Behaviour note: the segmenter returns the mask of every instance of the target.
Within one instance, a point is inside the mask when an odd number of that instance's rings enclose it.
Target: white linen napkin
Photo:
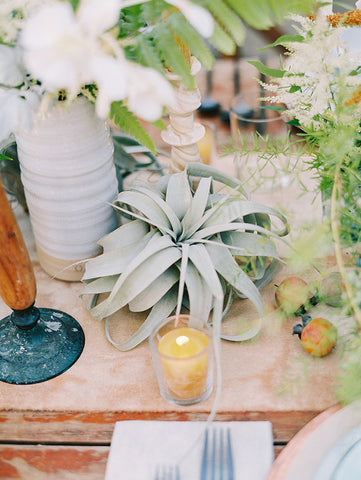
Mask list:
[[[107,464],[105,480],[153,480],[157,465],[179,465],[182,480],[199,480],[205,427],[207,422],[155,421],[122,421],[116,423],[112,438],[111,446]],[[257,422],[246,421],[244,422],[213,422],[210,428],[223,426],[231,428],[231,432],[235,473],[235,480],[265,480],[274,458],[272,427],[271,422],[261,421]]]

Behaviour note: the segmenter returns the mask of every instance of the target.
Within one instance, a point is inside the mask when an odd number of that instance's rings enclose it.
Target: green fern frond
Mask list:
[[[142,18],[144,22],[148,25],[156,24],[162,17],[167,9],[170,11],[173,7],[166,3],[162,0],[153,0],[144,3],[140,6],[142,14]]]
[[[268,0],[275,17],[278,13],[280,21],[281,19],[282,21],[287,13],[292,12],[302,14],[308,14],[313,12],[318,2],[314,0]]]
[[[250,26],[256,29],[261,30],[266,30],[273,26],[273,22],[271,16],[271,11],[267,0],[248,1],[230,0],[226,0],[230,7]]]
[[[78,6],[80,2],[80,0],[69,0],[69,2],[72,6],[75,11]]]
[[[122,9],[121,16],[118,21],[117,25],[119,29],[118,38],[126,38],[130,36],[134,35],[134,33],[138,31],[144,24],[141,13],[140,6],[136,5],[129,8]]]
[[[135,116],[120,102],[113,102],[111,106],[110,118],[113,119],[115,124],[125,133],[133,137],[150,150],[155,154],[155,147],[153,142],[151,138],[142,126],[136,116]]]
[[[165,121],[161,118],[156,121],[152,122],[152,125],[157,128],[161,130],[165,130],[167,127],[167,123],[166,125]]]
[[[152,32],[155,42],[155,46],[159,53],[166,67],[167,67],[174,73],[179,76],[186,89],[193,90],[196,86],[194,77],[191,75],[190,66],[187,61],[175,38],[175,36],[165,24],[160,24],[153,28]]]
[[[210,42],[217,50],[226,55],[233,55],[236,50],[236,44],[230,35],[226,33],[219,23],[215,19],[214,26],[214,30],[213,34],[209,40]]]
[[[203,4],[214,16],[223,27],[225,31],[232,36],[237,45],[243,44],[245,37],[245,29],[240,19],[227,5],[223,0],[206,0]]]
[[[280,22],[291,12],[298,13],[309,13],[313,11],[316,4],[316,0],[231,0],[226,0],[226,2],[245,23],[258,30],[266,30],[273,26],[275,23]]]
[[[182,14],[177,13],[170,16],[167,22],[167,24],[174,33],[186,47],[188,47],[191,52],[201,63],[205,69],[209,70],[213,67],[214,59],[213,54],[196,31],[186,20]]]
[[[276,22],[280,22],[283,20],[284,12],[286,12],[289,8],[289,1],[287,0],[268,0],[268,3],[276,21]],[[300,0],[301,3],[303,3],[303,0]],[[300,9],[296,8],[297,12]],[[306,3],[307,5],[307,0]]]
[[[144,66],[153,68],[157,70],[162,73],[164,70],[162,62],[159,56],[158,52],[154,46],[152,39],[145,35],[139,35],[136,40],[136,46],[134,50],[134,54],[138,62]]]

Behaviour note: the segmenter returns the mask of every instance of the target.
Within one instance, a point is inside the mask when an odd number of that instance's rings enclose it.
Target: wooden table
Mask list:
[[[206,402],[190,407],[174,407],[160,397],[148,343],[144,343],[128,353],[119,352],[106,340],[103,324],[93,319],[87,310],[85,300],[79,296],[83,286],[79,283],[68,283],[49,278],[38,265],[29,220],[18,211],[20,225],[32,257],[38,286],[37,307],[54,307],[75,317],[83,327],[86,339],[85,348],[78,362],[64,374],[41,384],[22,386],[0,383],[0,479],[47,480],[103,480],[113,428],[116,421],[135,419],[152,420],[206,420],[213,405],[214,393]],[[268,420],[272,422],[276,455],[304,425],[324,410],[337,403],[332,387],[339,360],[337,351],[321,360],[309,357],[303,350],[297,338],[291,334],[295,320],[280,321],[274,302],[275,284],[293,271],[286,267],[274,282],[262,292],[266,312],[262,329],[256,340],[239,344],[227,342],[222,343],[223,383],[222,394],[216,420],[228,421]],[[272,192],[258,192],[259,199],[268,198],[268,203],[276,206],[280,203],[291,205],[294,210],[291,221],[297,223],[310,199],[298,199],[295,190]],[[124,309],[113,317],[111,324],[112,333],[119,341],[128,337],[141,322],[143,318]],[[236,319],[245,317],[251,320],[255,313],[244,302],[238,301],[232,306],[231,318]],[[217,167],[230,171],[234,169],[232,158],[217,159]],[[10,313],[9,308],[0,301],[0,319]],[[218,126],[224,139],[227,134],[226,127]]]

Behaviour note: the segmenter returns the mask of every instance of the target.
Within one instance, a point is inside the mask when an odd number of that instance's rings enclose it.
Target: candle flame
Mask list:
[[[180,346],[181,346],[189,342],[189,337],[185,336],[186,335],[182,335],[178,337],[177,336],[176,343]]]

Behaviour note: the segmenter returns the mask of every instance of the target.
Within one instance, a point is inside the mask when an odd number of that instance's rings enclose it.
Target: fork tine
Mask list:
[[[180,480],[180,470],[178,465],[174,467],[172,466],[163,466],[157,465],[154,480]]]
[[[160,480],[159,474],[160,476],[159,469],[159,464],[158,466],[157,464],[156,469],[154,480]]]
[[[207,469],[208,463],[208,444],[209,440],[208,429],[206,429],[205,433],[203,451],[202,455],[201,468],[201,480],[207,480],[207,473],[208,467]]]
[[[216,428],[213,432],[212,438],[211,455],[211,480],[215,480],[215,475],[219,459],[217,457],[217,451],[218,453],[217,444],[217,437],[218,431]]]
[[[227,464],[228,476],[228,480],[234,480],[234,472],[233,457],[232,446],[231,437],[231,433],[230,428],[227,428],[227,444],[226,448],[227,456]]]
[[[223,428],[213,428],[211,432],[206,429],[204,443],[201,466],[201,480],[234,480],[233,453],[232,455],[231,435],[230,428],[225,429]]]
[[[175,468],[175,480],[180,480],[180,470],[178,464]]]

